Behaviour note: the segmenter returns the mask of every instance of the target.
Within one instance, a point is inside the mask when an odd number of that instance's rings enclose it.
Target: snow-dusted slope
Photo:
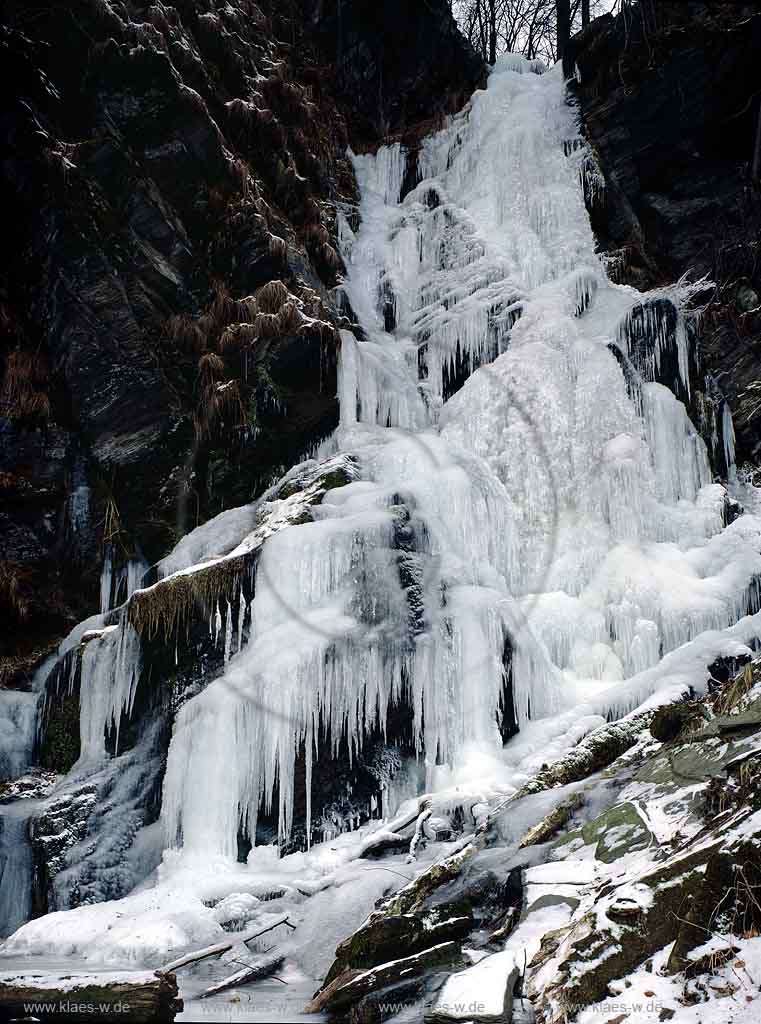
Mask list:
[[[154,886],[121,901],[59,914],[24,926],[6,945],[6,952],[62,952],[115,960],[163,959],[174,949],[211,943],[224,932],[209,904],[235,892],[263,896],[281,890],[299,927],[288,947],[294,963],[310,977],[319,978],[337,941],[355,926],[390,880],[356,866],[361,837],[349,835],[277,862],[270,850],[254,849],[246,866],[234,862],[240,828],[254,836],[260,810],[277,801],[281,836],[293,826],[296,757],[305,750],[308,793],[316,743],[327,725],[335,750],[344,735],[353,754],[395,701],[410,703],[424,780],[440,815],[512,792],[530,772],[609,718],[705,684],[708,664],[719,654],[739,655],[761,636],[756,578],[761,572],[761,518],[748,514],[724,526],[725,489],[712,481],[706,447],[658,371],[672,360],[681,394],[687,389],[688,333],[681,311],[671,333],[650,305],[643,311],[651,379],[641,378],[627,360],[633,311],[644,302],[639,292],[609,283],[595,249],[583,195],[598,185],[558,68],[544,75],[522,58],[506,57],[462,114],[421,146],[418,185],[401,199],[407,157],[398,145],[355,160],[362,197],[360,228],[343,227],[347,295],[363,330],[341,339],[341,424],[326,454],[351,455],[357,478],[327,491],[309,521],[286,522],[260,544],[255,591],[245,632],[211,622],[225,653],[225,673],[184,704],[175,719],[163,792],[162,819],[167,850]],[[114,656],[113,667],[82,679],[82,722],[86,756],[103,757],[102,730],[133,695],[134,637],[124,615],[116,630],[92,642],[87,663]],[[227,516],[218,547],[208,523],[197,546],[182,542],[202,562],[252,548],[252,515]],[[340,911],[317,891],[324,885],[344,887],[352,909]],[[500,722],[513,713],[521,732],[503,748]],[[679,311],[691,292],[677,287],[659,296]],[[399,530],[403,529],[410,572],[400,573]]]

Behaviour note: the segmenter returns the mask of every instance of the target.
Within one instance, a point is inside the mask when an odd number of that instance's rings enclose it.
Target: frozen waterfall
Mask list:
[[[600,725],[649,701],[665,701],[705,685],[715,657],[741,655],[760,642],[761,518],[749,509],[727,525],[725,487],[713,481],[707,448],[688,416],[692,347],[687,284],[648,295],[608,281],[584,202],[601,187],[558,67],[542,75],[535,64],[508,55],[465,109],[411,155],[398,143],[354,159],[362,203],[339,217],[346,299],[358,323],[341,337],[339,427],[314,458],[293,469],[256,503],[224,512],[184,537],[141,588],[143,565],[128,566],[123,586],[105,559],[101,613],[80,624],[61,645],[55,684],[70,694],[79,679],[81,752],[69,781],[125,771],[145,760],[140,743],[116,758],[110,734],[137,708],[145,745],[174,715],[161,802],[161,822],[137,833],[130,863],[154,865],[152,843],[164,842],[157,872],[127,896],[30,921],[4,943],[4,952],[83,955],[94,960],[159,964],[171,950],[219,943],[227,905],[250,907],[278,892],[301,925],[290,951],[309,977],[324,977],[332,951],[389,888],[388,872],[365,865],[362,834],[335,835],[358,824],[321,818],[319,770],[359,761],[372,737],[393,737],[400,708],[405,716],[405,770],[390,771],[365,816],[394,814],[397,802],[427,790],[441,815],[480,814]],[[27,848],[0,868],[15,893],[26,886],[31,865]],[[185,640],[202,661],[176,691],[171,683]],[[278,859],[272,828],[283,841],[296,829],[314,849]],[[7,818],[5,836],[19,846],[27,833],[25,821]],[[732,428],[724,404],[724,458],[732,476]],[[4,718],[16,722],[26,711],[6,702]],[[264,841],[239,861],[261,824]],[[350,899],[336,899],[332,883],[350,885]],[[122,849],[112,820],[104,844]]]
[[[277,802],[281,837],[291,828],[297,752],[305,750],[307,794],[317,744],[348,738],[350,757],[374,723],[383,728],[392,702],[408,701],[429,788],[469,770],[469,753],[501,759],[500,719],[509,701],[518,724],[566,721],[568,716],[623,714],[669,682],[684,685],[678,648],[693,672],[697,637],[698,662],[730,641],[719,632],[757,610],[755,578],[761,571],[758,519],[747,515],[724,529],[725,488],[713,483],[706,448],[681,403],[657,376],[669,338],[665,325],[638,291],[609,283],[597,254],[584,199],[592,164],[558,70],[540,76],[534,65],[511,55],[497,64],[487,85],[445,129],[425,140],[417,157],[418,184],[402,197],[410,157],[398,143],[354,160],[362,197],[358,230],[341,218],[341,242],[348,273],[343,288],[363,330],[343,333],[340,372],[341,421],[334,446],[358,460],[361,478],[327,493],[313,522],[290,526],[267,542],[258,568],[249,642],[230,658],[226,673],[179,711],[169,754],[162,809],[168,842],[201,852],[234,855],[240,825],[255,835],[257,816]],[[688,394],[688,335],[680,309],[690,289],[677,287],[658,296],[676,310],[674,390]],[[622,371],[632,319],[650,347],[643,373]],[[413,583],[400,572],[399,530],[403,523],[414,558]],[[752,617],[730,635],[740,642],[761,632]]]

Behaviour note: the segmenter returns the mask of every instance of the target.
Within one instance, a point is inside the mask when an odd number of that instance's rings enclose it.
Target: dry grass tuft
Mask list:
[[[280,322],[278,313],[259,313],[254,324],[258,337],[264,340],[271,340],[280,336]]]
[[[0,608],[5,608],[10,617],[18,621],[22,621],[27,617],[29,610],[29,603],[23,592],[23,585],[24,569],[14,563],[6,561],[0,561]]]
[[[165,336],[177,345],[180,350],[190,355],[199,355],[206,347],[207,333],[200,321],[183,313],[170,316],[165,325]]]
[[[719,696],[714,705],[714,710],[716,714],[724,715],[728,714],[734,710],[753,686],[755,681],[752,663],[748,663],[726,686],[722,688]]]
[[[281,280],[273,280],[264,285],[257,291],[256,296],[259,310],[263,313],[268,314],[276,314],[288,300],[290,296],[288,290]]]
[[[279,327],[282,334],[292,334],[299,330],[302,323],[302,317],[298,308],[294,302],[288,301],[282,307],[278,315]]]
[[[253,323],[259,311],[257,299],[253,296],[247,296],[237,301],[237,319],[243,323]]]
[[[198,380],[202,396],[207,396],[216,386],[224,374],[224,362],[220,355],[214,352],[207,352],[199,359],[198,366]]]
[[[241,590],[241,585],[248,571],[248,567],[244,557],[232,559],[226,559],[212,566],[162,581],[147,589],[138,591],[131,598],[127,606],[127,618],[142,638],[149,639],[160,634],[166,641],[178,630],[187,625],[190,619],[205,621],[216,607],[225,608],[229,602],[234,607]]]
[[[209,313],[218,326],[223,326],[237,320],[238,307],[236,301],[232,298],[224,285],[218,282],[214,288],[214,297],[210,306]]]
[[[228,359],[237,355],[242,350],[242,340],[237,329],[237,325],[232,325],[225,328],[220,337],[219,344],[220,351],[224,357]]]
[[[219,345],[220,350],[226,359],[235,358],[242,350],[251,346],[259,339],[260,335],[255,319],[253,323],[244,322],[228,326],[221,335]]]

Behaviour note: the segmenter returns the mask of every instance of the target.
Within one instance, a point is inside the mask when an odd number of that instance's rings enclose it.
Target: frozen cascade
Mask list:
[[[39,692],[23,692],[11,690],[0,690],[0,782],[15,778],[23,773],[30,763],[34,744],[37,716],[40,697]]]
[[[712,480],[705,447],[663,374],[674,367],[673,391],[686,396],[689,335],[679,309],[690,293],[683,284],[649,297],[608,281],[594,245],[583,193],[599,186],[558,69],[547,72],[515,55],[503,58],[463,112],[421,145],[417,185],[405,196],[409,157],[398,144],[354,160],[361,193],[361,227],[340,222],[346,294],[363,329],[361,341],[344,331],[339,378],[341,425],[323,452],[351,458],[358,474],[327,492],[309,514],[260,539],[256,504],[224,512],[186,536],[157,568],[160,580],[249,551],[260,544],[249,619],[232,630],[227,603],[212,603],[209,628],[224,656],[224,672],[177,712],[167,762],[161,811],[165,850],[157,875],[126,897],[26,923],[3,948],[13,954],[69,952],[112,961],[161,962],[170,950],[208,945],[224,935],[209,907],[220,899],[281,888],[316,891],[306,904],[286,896],[299,926],[290,951],[309,977],[322,977],[333,949],[365,916],[390,883],[384,872],[358,867],[361,837],[339,834],[342,823],[306,822],[306,837],[331,841],[278,861],[274,847],[254,847],[245,865],[237,863],[239,831],[254,835],[261,815],[277,812],[281,837],[293,826],[297,761],[304,765],[307,795],[315,754],[328,745],[355,758],[372,727],[385,729],[390,707],[402,700],[410,710],[421,769],[413,779],[395,778],[381,799],[383,815],[423,785],[443,808],[497,799],[606,720],[700,686],[717,654],[741,655],[761,639],[757,578],[761,575],[761,519],[750,510],[724,527],[725,488]],[[82,765],[108,771],[103,734],[131,705],[140,668],[140,641],[122,613],[116,627],[97,615],[75,629],[60,649],[82,656]],[[511,712],[521,730],[503,746],[500,714]]]
[[[128,599],[135,591],[141,587],[142,581],[150,566],[141,555],[137,555],[129,559],[123,573],[124,578],[126,582],[126,590],[125,599]]]
[[[733,421],[731,411],[728,404],[725,399],[723,404],[722,413],[722,434],[724,449],[724,457],[727,470],[730,475],[735,471],[735,434]]]
[[[119,625],[107,626],[88,639],[85,633],[86,643],[81,658],[80,709],[81,764],[96,761],[105,756],[105,732],[112,727],[116,728],[118,748],[118,733],[122,712],[130,714],[140,671],[140,641],[134,630],[123,618]]]
[[[28,837],[29,819],[36,807],[36,801],[22,800],[13,805],[3,807],[0,813],[0,938],[10,935],[30,917],[31,908],[33,866],[31,849]]]
[[[339,447],[360,459],[363,480],[328,493],[317,522],[291,527],[268,542],[258,570],[249,646],[231,657],[225,676],[181,709],[170,748],[162,811],[168,843],[232,856],[241,822],[253,836],[258,814],[278,800],[281,836],[291,828],[296,752],[305,744],[307,778],[317,744],[347,734],[354,753],[374,721],[383,725],[390,703],[405,698],[414,710],[418,746],[433,784],[445,764],[461,765],[475,746],[500,754],[499,709],[505,690],[505,638],[512,642],[512,696],[519,725],[596,698],[599,713],[623,712],[657,688],[657,675],[638,688],[631,680],[655,667],[663,656],[706,630],[726,628],[752,608],[748,584],[761,569],[757,520],[723,530],[724,488],[712,482],[707,453],[682,404],[655,378],[669,335],[662,305],[646,308],[638,291],[609,283],[594,247],[582,186],[590,164],[558,71],[539,76],[535,66],[513,56],[502,60],[462,114],[421,145],[418,185],[401,197],[408,156],[398,143],[354,159],[361,192],[361,227],[355,232],[341,219],[341,243],[348,270],[344,289],[364,331],[362,340],[342,332]],[[394,548],[395,524],[403,509],[421,558],[420,613],[411,629]],[[610,345],[637,330],[636,344],[650,344],[636,395],[631,393]],[[676,311],[676,384],[688,392],[688,334],[678,305],[690,292],[677,286],[664,296]]]

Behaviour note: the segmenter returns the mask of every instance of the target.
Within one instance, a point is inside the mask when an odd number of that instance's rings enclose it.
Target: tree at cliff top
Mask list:
[[[504,52],[519,52],[530,59],[539,58],[550,64],[562,55],[563,43],[574,32],[586,25],[590,19],[612,10],[617,4],[617,0],[453,0],[453,10],[462,29],[473,46],[490,63],[494,63],[498,54]]]

